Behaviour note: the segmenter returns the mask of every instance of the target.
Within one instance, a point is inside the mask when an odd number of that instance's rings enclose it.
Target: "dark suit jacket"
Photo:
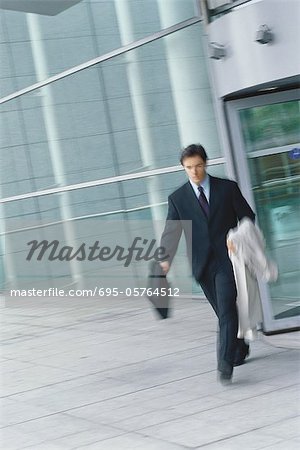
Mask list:
[[[197,281],[200,281],[203,270],[209,257],[212,253],[220,260],[229,260],[226,242],[226,237],[229,230],[237,226],[238,221],[245,217],[249,217],[253,221],[256,216],[242,195],[236,182],[210,176],[210,199],[209,203],[210,211],[209,218],[207,218],[189,181],[170,195],[168,199],[168,213],[165,228],[161,240],[161,245],[165,248],[167,257],[166,258],[171,263],[175,255],[181,234],[183,229],[186,239],[188,257],[191,263],[193,274]]]

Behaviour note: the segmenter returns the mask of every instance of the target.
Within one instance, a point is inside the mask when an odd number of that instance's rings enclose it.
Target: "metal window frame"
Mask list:
[[[149,204],[134,208],[114,210],[115,211],[108,211],[101,213],[90,214],[82,216],[77,216],[73,217],[63,220],[57,220],[52,222],[42,223],[38,225],[15,229],[4,232],[0,232],[0,237],[18,233],[21,232],[38,229],[45,228],[61,224],[65,222],[71,222],[102,217],[113,216],[119,214],[126,214],[134,212],[147,210],[153,208],[151,207],[164,206],[168,204],[167,200],[166,202],[162,202],[154,204]]]
[[[112,177],[85,182],[53,188],[16,195],[11,197],[7,197],[0,200],[0,204],[21,200],[38,197],[70,191],[110,184],[120,182],[132,180],[154,176],[168,173],[173,173],[178,172],[183,170],[183,168],[180,164],[175,166],[170,166],[141,172],[126,174],[119,176]],[[220,165],[225,163],[225,157],[220,157],[208,161],[208,166]]]
[[[182,30],[198,23],[203,22],[203,12],[201,6],[201,0],[195,0],[195,10],[196,16],[178,23],[138,40],[81,64],[73,67],[48,78],[6,96],[0,99],[0,105],[18,98],[74,74],[93,66],[104,62],[147,44],[155,41],[174,33]],[[0,199],[0,204],[31,198],[60,193],[81,189],[141,178],[168,173],[174,173],[183,169],[181,165],[162,168],[139,172],[101,179],[75,184],[46,189],[17,195]],[[225,163],[225,157],[219,157],[209,161],[207,165],[216,165]]]
[[[243,5],[250,2],[252,0],[230,0],[230,3],[225,4],[217,7],[215,8],[209,8],[209,4],[208,0],[203,0],[205,3],[207,9],[207,13],[209,22],[210,22],[217,19],[227,13],[231,12],[233,9]]]
[[[4,104],[60,80],[93,66],[104,62],[162,38],[198,23],[203,22],[200,5],[200,0],[195,0],[195,13],[199,15],[183,21],[138,40],[81,64],[73,67],[41,81],[20,90],[12,93],[0,99],[0,105]],[[182,166],[174,166],[170,167],[157,169],[124,175],[75,184],[36,191],[0,199],[0,204],[19,200],[64,192],[79,189],[97,186],[123,181],[161,174],[174,172],[182,170]],[[210,165],[221,164],[226,161],[221,157],[210,161]]]
[[[34,91],[55,82],[93,66],[104,62],[138,48],[142,46],[160,39],[181,30],[203,21],[201,16],[195,16],[195,17],[188,19],[161,30],[160,31],[133,42],[129,44],[116,49],[78,65],[59,73],[44,80],[36,83],[13,93],[6,96],[0,99],[0,105],[17,98],[23,95]]]

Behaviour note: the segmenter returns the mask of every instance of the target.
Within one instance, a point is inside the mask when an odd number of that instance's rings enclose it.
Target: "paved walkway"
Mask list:
[[[300,448],[299,427],[299,354],[296,348],[300,336],[296,333],[290,334],[293,348],[281,347],[278,337],[274,347],[270,337],[267,343],[262,335],[252,344],[250,359],[246,364],[235,369],[233,385],[225,387],[217,382],[215,354],[215,337],[216,321],[206,300],[177,300],[172,318],[165,321],[157,321],[147,300],[65,300],[41,299],[35,304],[24,298],[19,306],[9,303],[2,311],[2,350],[1,354],[2,388],[0,427],[1,431],[1,447],[6,450],[26,449],[31,450],[93,449],[98,450],[183,450],[192,449],[225,450],[245,449],[291,450]]]

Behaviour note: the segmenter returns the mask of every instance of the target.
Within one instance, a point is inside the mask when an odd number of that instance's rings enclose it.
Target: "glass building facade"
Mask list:
[[[63,266],[48,261],[35,265],[24,264],[28,250],[24,244],[31,239],[59,238],[65,244],[101,239],[108,234],[118,236],[117,221],[129,242],[135,234],[137,223],[158,238],[166,213],[168,195],[186,179],[178,160],[180,149],[197,141],[205,147],[209,156],[209,173],[218,176],[235,176],[246,196],[256,210],[259,224],[266,238],[268,254],[278,262],[280,274],[278,282],[262,293],[268,311],[265,316],[275,328],[274,321],[299,316],[299,141],[299,96],[271,94],[259,97],[224,102],[228,122],[221,121],[208,58],[207,32],[200,13],[200,0],[0,0],[0,127],[0,287],[3,292],[15,286],[49,286],[88,285],[96,280],[100,269],[95,265],[70,263]],[[230,13],[230,7],[249,3],[239,0],[230,2],[208,1],[208,20],[217,22],[219,14]],[[190,292],[185,280],[189,277],[188,268],[183,261],[185,249],[181,244],[177,259],[186,270],[174,268],[172,276],[183,292]],[[146,271],[137,263],[130,268],[132,279],[145,281]],[[224,135],[231,137],[231,146],[224,144]],[[109,271],[118,273],[118,268],[110,264]],[[199,292],[199,288],[193,285],[193,292]]]
[[[53,281],[59,278],[61,285],[87,278],[87,270],[82,265],[74,271],[70,262],[70,269],[62,273],[47,262],[29,270],[23,263],[27,249],[20,244],[33,229],[37,240],[60,224],[63,240],[85,240],[97,219],[99,239],[108,219],[123,221],[130,233],[131,224],[138,220],[161,221],[165,218],[167,195],[186,180],[177,158],[182,147],[194,142],[201,142],[209,153],[212,174],[225,175],[226,170],[219,140],[205,52],[203,25],[197,7],[197,2],[177,0],[156,1],[152,0],[81,0],[83,1],[1,2],[1,55],[2,67],[0,83],[1,101],[1,207],[2,255],[1,286],[3,290],[16,285]]]

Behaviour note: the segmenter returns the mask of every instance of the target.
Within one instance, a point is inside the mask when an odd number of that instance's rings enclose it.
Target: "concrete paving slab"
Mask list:
[[[114,302],[104,301],[99,309],[99,302],[90,300],[84,306],[81,301],[63,303],[55,302],[49,307],[45,298],[42,305],[22,306],[4,309],[3,319],[9,332],[4,338],[1,357],[4,369],[2,380],[2,402],[0,422],[1,437],[5,450],[50,450],[82,448],[100,450],[183,450],[199,448],[230,450],[240,449],[259,450],[264,448],[292,450],[299,447],[298,432],[299,353],[294,346],[273,346],[261,336],[252,343],[250,359],[246,364],[234,370],[233,385],[225,387],[217,382],[215,347],[216,320],[207,302],[189,299],[184,302],[174,302],[174,318],[158,322],[147,302],[142,307],[130,299]]]
[[[81,446],[74,447],[74,449],[87,450],[140,450],[187,450],[187,448],[183,446],[164,441],[139,434],[135,433],[131,433],[114,438],[104,441],[99,441],[89,445]]]
[[[261,430],[249,431],[251,432],[242,433],[238,435],[221,440],[208,444],[198,447],[194,448],[194,450],[200,450],[204,449],[211,450],[239,450],[243,449],[252,450],[260,450],[267,447],[272,448],[277,445],[287,441],[282,439],[275,436],[265,435]],[[288,450],[292,450],[287,447],[285,448]]]

